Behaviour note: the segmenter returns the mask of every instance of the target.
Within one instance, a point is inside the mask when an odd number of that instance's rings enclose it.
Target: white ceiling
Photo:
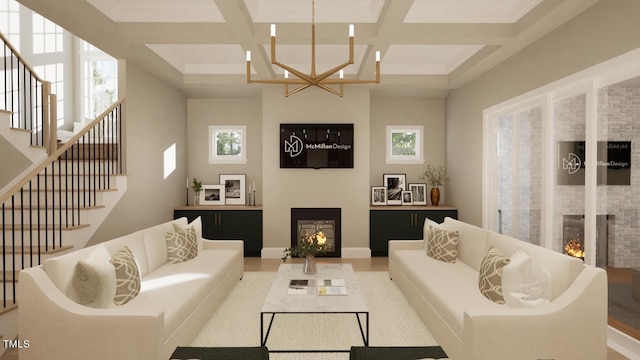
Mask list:
[[[451,89],[462,85],[589,7],[598,0],[317,0],[315,6],[316,38],[316,60],[319,73],[348,60],[348,24],[355,24],[355,62],[344,70],[347,76],[367,79],[375,76],[374,52],[379,49],[382,54],[381,69],[382,83],[371,87],[373,91],[420,96],[444,96]],[[261,85],[246,84],[245,51],[252,50],[252,78],[282,77],[282,71],[270,64],[270,44],[269,23],[277,24],[277,60],[305,72],[309,72],[311,57],[311,0],[73,0],[62,2],[39,0],[18,0],[24,4],[113,55],[133,61],[184,89],[188,96],[205,96],[219,94],[253,93],[249,90]],[[405,87],[412,91],[397,91]]]

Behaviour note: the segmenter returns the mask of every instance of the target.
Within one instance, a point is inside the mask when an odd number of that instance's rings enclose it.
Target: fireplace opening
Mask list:
[[[572,256],[580,258],[584,261],[585,255],[584,224],[584,215],[563,215],[563,253]],[[596,266],[607,266],[608,262],[608,244],[613,232],[613,226],[615,215],[596,215]]]
[[[291,208],[291,247],[296,246],[301,238],[305,238],[315,234],[319,242],[325,242],[327,250],[324,254],[319,254],[318,257],[341,257],[341,208]]]

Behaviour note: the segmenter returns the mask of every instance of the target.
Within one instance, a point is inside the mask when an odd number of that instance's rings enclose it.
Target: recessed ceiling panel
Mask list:
[[[482,46],[458,45],[391,45],[388,49],[381,61],[381,73],[386,75],[391,74],[402,74],[441,75],[450,73],[467,60],[474,54],[482,48]]]
[[[316,23],[374,23],[377,21],[384,4],[384,0],[317,0],[315,3],[315,19]],[[310,23],[312,18],[312,0],[244,0],[253,22],[260,23]]]
[[[541,2],[543,0],[421,0],[414,1],[404,21],[406,23],[514,23]]]
[[[225,22],[224,18],[218,9],[213,0],[186,0],[174,1],[166,0],[162,1],[154,0],[86,0],[92,5],[112,20],[116,22],[221,22]]]
[[[240,45],[169,45],[149,44],[148,47],[183,74],[239,74],[246,73],[245,53]]]
[[[303,72],[308,75],[311,71],[311,45],[278,45],[276,48],[277,61],[285,65]],[[347,62],[349,58],[349,45],[316,45],[316,74],[320,74],[325,71]],[[357,73],[367,48],[367,45],[354,45],[354,64],[343,68],[346,75]],[[284,74],[283,69],[275,65],[273,68],[277,74]],[[271,57],[270,46],[264,45],[265,51],[268,57]]]

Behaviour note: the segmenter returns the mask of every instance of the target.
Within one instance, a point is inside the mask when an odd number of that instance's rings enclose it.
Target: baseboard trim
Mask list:
[[[341,252],[342,258],[371,258],[371,250],[368,248],[342,248]],[[284,249],[282,248],[263,248],[261,252],[261,258],[282,258]]]
[[[607,346],[616,351],[626,357],[630,359],[636,359],[640,358],[640,341],[608,325]]]

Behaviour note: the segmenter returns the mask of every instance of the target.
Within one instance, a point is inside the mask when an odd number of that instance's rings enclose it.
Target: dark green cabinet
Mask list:
[[[445,217],[449,217],[457,219],[457,209],[447,208],[449,209],[431,209],[391,210],[393,209],[370,210],[370,247],[372,256],[388,256],[388,240],[417,240],[423,238],[423,228],[425,219],[428,218],[437,222],[443,222]]]
[[[244,256],[249,257],[260,257],[263,244],[262,227],[262,210],[214,210],[202,209],[201,206],[193,209],[187,209],[183,208],[174,210],[174,218],[187,217],[190,222],[200,216],[202,220],[202,234],[204,238],[212,240],[244,240]]]

